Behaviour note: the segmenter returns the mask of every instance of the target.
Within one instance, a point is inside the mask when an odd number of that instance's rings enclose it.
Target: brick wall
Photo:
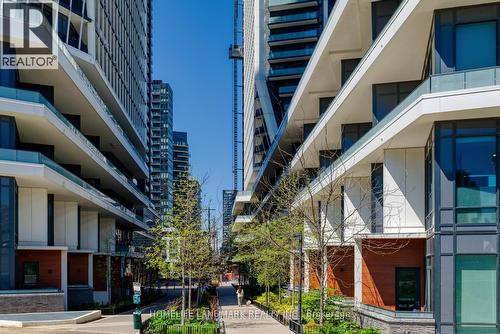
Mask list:
[[[358,310],[357,312],[354,312],[356,322],[358,322],[363,328],[367,328],[371,327],[380,329],[381,334],[436,334],[434,320],[404,319],[397,319],[384,317],[380,317],[374,314]]]
[[[88,285],[88,254],[72,253],[68,253],[68,285]]]
[[[328,247],[328,287],[337,290],[343,295],[349,297],[354,297],[354,251],[353,247]]]
[[[47,312],[55,312],[64,311],[64,293],[48,293],[44,294],[0,294],[0,313],[4,314],[15,313],[24,313]]]
[[[18,250],[16,262],[17,268],[17,276],[16,280],[18,289],[23,289],[23,266],[25,262],[38,262],[39,270],[39,284],[38,288],[50,288],[61,289],[61,251],[55,250],[43,250],[38,251],[32,250]]]
[[[353,247],[328,247],[327,280],[327,284],[328,288],[336,289],[336,293],[350,297],[354,297],[354,252]],[[309,257],[310,261],[309,266],[309,289],[319,289],[319,276],[318,278],[320,262],[316,252],[310,252]]]
[[[396,296],[396,267],[416,267],[420,268],[421,282],[421,305],[423,310],[425,288],[424,287],[425,263],[425,240],[421,239],[396,240],[389,239],[385,240],[377,240],[363,241],[362,260],[362,300],[363,304],[395,310]]]

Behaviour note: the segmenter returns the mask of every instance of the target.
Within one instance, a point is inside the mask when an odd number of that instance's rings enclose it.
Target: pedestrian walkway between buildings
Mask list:
[[[221,315],[225,325],[226,333],[229,334],[288,334],[292,333],[289,329],[253,305],[245,305],[238,308],[236,292],[232,285],[226,285],[218,288],[219,299],[221,307]]]

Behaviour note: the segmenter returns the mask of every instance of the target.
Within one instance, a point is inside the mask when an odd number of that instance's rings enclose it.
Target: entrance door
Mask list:
[[[421,306],[420,279],[420,268],[396,268],[396,310],[409,311],[420,310]]]

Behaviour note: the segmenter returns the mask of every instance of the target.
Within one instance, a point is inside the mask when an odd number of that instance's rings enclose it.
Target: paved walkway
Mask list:
[[[133,310],[117,315],[103,316],[100,320],[78,325],[59,325],[38,327],[16,328],[0,328],[0,334],[16,334],[20,333],[35,334],[66,334],[64,333],[73,334],[134,334],[132,319]],[[180,294],[179,289],[169,289],[167,295],[163,297],[156,302],[142,308],[142,317],[143,321],[149,318],[150,314],[155,311],[164,309],[166,304],[173,299],[177,298]]]
[[[222,308],[222,316],[224,321],[227,334],[288,334],[293,333],[287,328],[274,319],[268,316],[253,305],[246,305],[238,308],[235,290],[232,286],[223,286],[218,289],[220,301]]]

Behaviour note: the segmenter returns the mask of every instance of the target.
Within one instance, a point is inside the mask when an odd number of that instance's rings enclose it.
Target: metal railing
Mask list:
[[[133,193],[140,198],[145,203],[149,203],[149,198],[129,179],[108,159],[96,147],[74,126],[70,123],[64,115],[41,94],[37,92],[2,86],[0,86],[0,97],[10,99],[41,104],[45,106],[60,120],[82,141],[83,141],[87,148],[94,154],[113,171],[116,177],[126,184]]]
[[[312,12],[308,12],[296,14],[278,16],[270,17],[269,20],[269,24],[286,23],[298,21],[317,19],[318,17],[318,13],[319,12],[316,11]]]
[[[287,33],[275,34],[271,34],[269,38],[269,42],[285,41],[288,40],[305,38],[318,37],[319,35],[319,30],[317,29],[311,29],[307,30],[301,31]]]
[[[113,123],[114,128],[122,137],[130,148],[129,152],[134,153],[137,159],[143,167],[147,169],[147,165],[143,158],[143,156],[132,142],[128,136],[121,127],[112,113],[106,105],[92,84],[83,71],[77,63],[73,57],[71,53],[66,46],[58,37],[56,41],[59,47],[59,49],[65,56],[69,63],[77,73],[84,84],[96,101],[100,108],[105,114],[108,119]]]
[[[65,169],[57,163],[38,152],[14,150],[10,149],[0,149],[0,160],[7,161],[28,163],[35,164],[42,164],[89,192],[96,197],[107,204],[112,206],[131,218],[136,220],[143,224],[143,218],[139,216],[116,201],[112,199],[80,178]]]
[[[326,177],[336,169],[344,165],[346,161],[368,142],[380,132],[391,122],[397,118],[422,96],[428,94],[458,90],[500,85],[500,66],[482,69],[447,73],[434,75],[429,77],[424,81],[409,95],[385,117],[379,123],[373,127],[347,150],[329,167],[321,171],[311,185],[313,187],[317,184],[321,183]]]
[[[294,4],[311,2],[314,0],[269,0],[269,6],[277,6]]]

